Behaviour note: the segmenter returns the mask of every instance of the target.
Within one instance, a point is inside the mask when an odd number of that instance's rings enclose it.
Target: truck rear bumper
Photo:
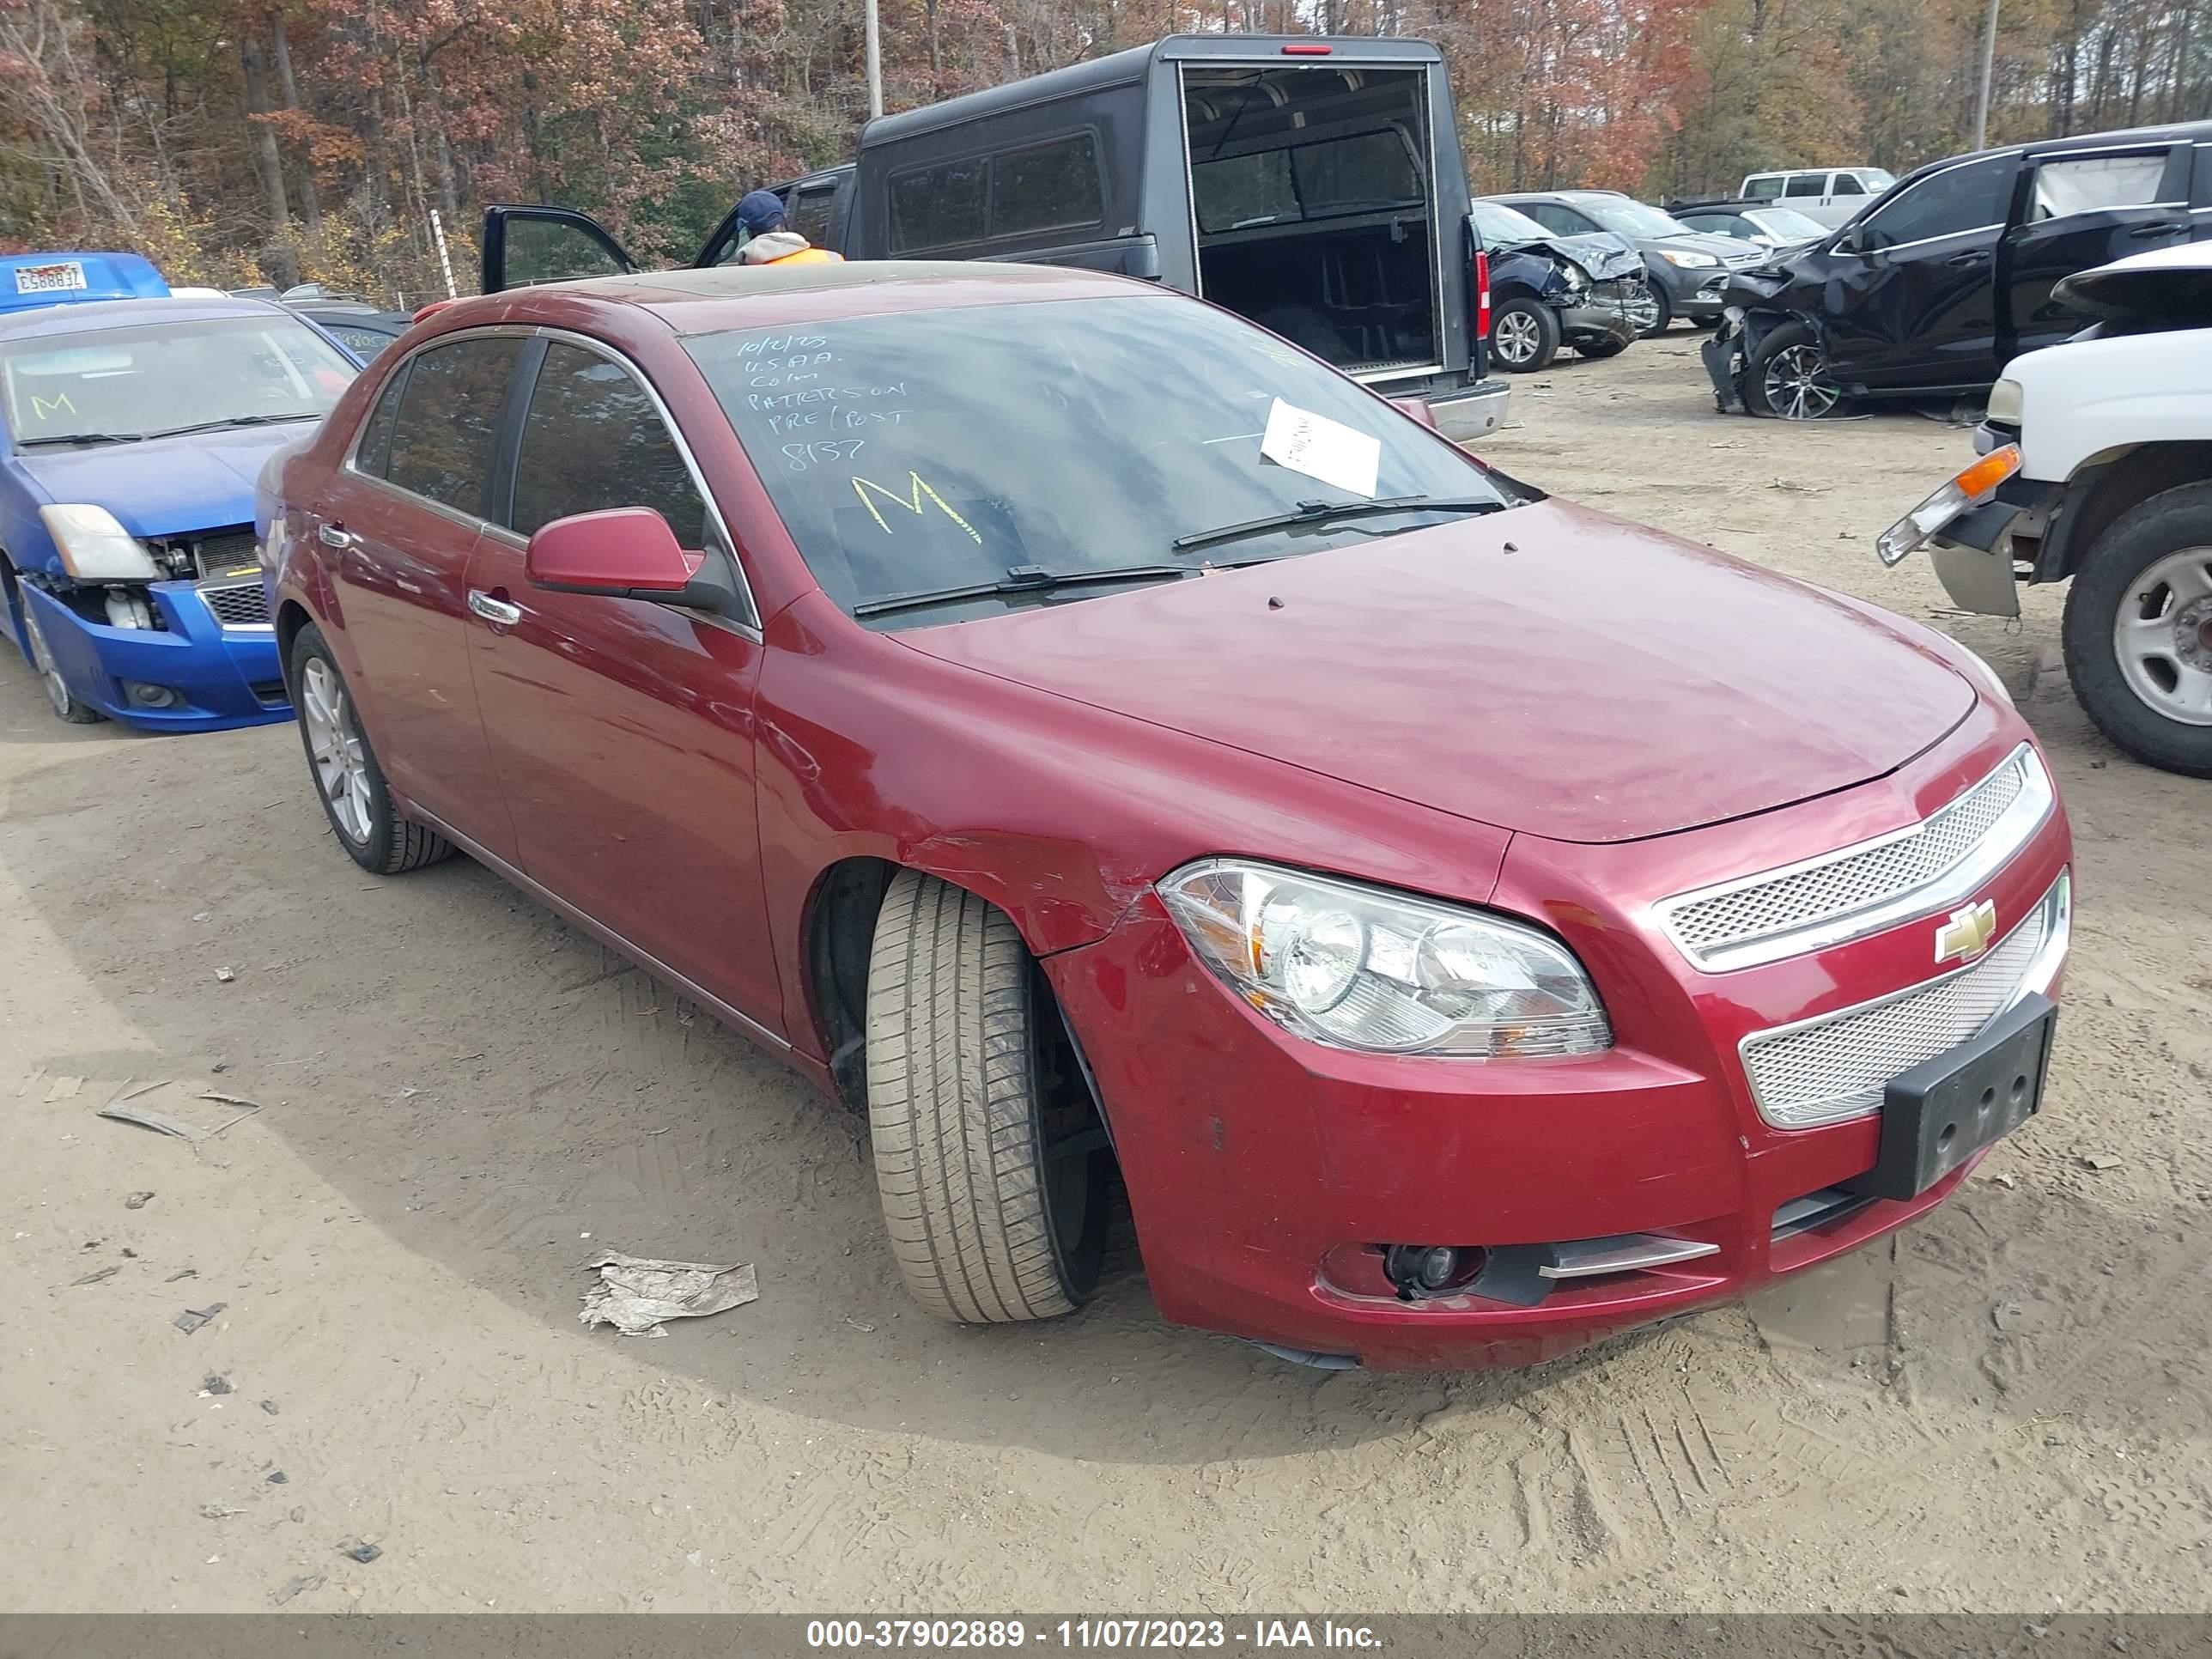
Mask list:
[[[1426,401],[1438,432],[1455,441],[1465,443],[1495,431],[1504,424],[1510,395],[1508,386],[1501,380],[1492,377],[1478,383],[1430,396]]]

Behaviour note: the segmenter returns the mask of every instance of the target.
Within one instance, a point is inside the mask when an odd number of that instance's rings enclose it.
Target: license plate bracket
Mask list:
[[[1871,1171],[1842,1184],[1846,1189],[1883,1199],[1910,1199],[1957,1170],[1977,1152],[2019,1127],[2039,1110],[2056,1021],[2057,1006],[2041,994],[2030,994],[1972,1038],[1891,1079],[1886,1089],[1877,1161]]]

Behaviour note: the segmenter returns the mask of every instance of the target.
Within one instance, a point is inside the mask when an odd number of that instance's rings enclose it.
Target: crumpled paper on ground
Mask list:
[[[599,1281],[584,1293],[580,1322],[587,1327],[609,1324],[627,1335],[665,1336],[663,1320],[710,1316],[757,1299],[757,1273],[751,1263],[723,1266],[637,1258],[610,1250],[584,1265],[599,1273]]]

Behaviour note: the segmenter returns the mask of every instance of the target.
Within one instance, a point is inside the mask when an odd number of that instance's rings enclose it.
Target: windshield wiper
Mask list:
[[[17,441],[19,447],[49,445],[74,444],[91,445],[126,443],[142,441],[144,434],[114,434],[100,432],[86,432],[22,438]]]
[[[1038,566],[1014,566],[998,581],[897,593],[861,602],[853,607],[854,617],[863,617],[995,596],[1044,592],[1066,587],[1125,581],[1181,580],[1198,573],[1200,568],[1174,565],[1143,565],[1092,570],[1049,572]]]
[[[1495,497],[1405,496],[1338,502],[1315,501],[1299,502],[1294,510],[1180,537],[1170,544],[1174,551],[1182,552],[1285,528],[1322,524],[1345,519],[1401,512],[1426,511],[1481,514],[1503,510],[1510,504]]]
[[[246,414],[190,424],[157,431],[143,435],[155,439],[229,428],[242,428],[321,419],[319,412],[303,411],[280,415]]]

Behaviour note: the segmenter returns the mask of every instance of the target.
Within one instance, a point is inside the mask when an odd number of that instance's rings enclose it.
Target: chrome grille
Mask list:
[[[265,592],[258,580],[253,581],[203,585],[198,588],[200,598],[222,626],[228,628],[267,626],[269,620]]]
[[[1741,967],[1861,937],[1966,896],[2024,845],[2048,814],[2053,798],[2047,775],[2032,749],[2023,744],[1991,774],[1915,827],[1877,841],[1668,901],[1659,908],[1664,928],[1691,961],[1715,971]]]
[[[1763,1118],[1779,1128],[1805,1127],[1864,1115],[1879,1108],[1888,1080],[1969,1039],[2024,995],[2050,985],[2070,932],[2070,882],[2063,875],[2033,912],[1976,963],[1894,995],[1745,1038],[1740,1049],[1745,1071]]]

